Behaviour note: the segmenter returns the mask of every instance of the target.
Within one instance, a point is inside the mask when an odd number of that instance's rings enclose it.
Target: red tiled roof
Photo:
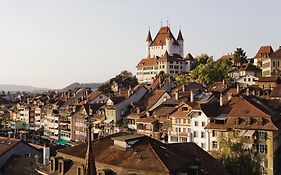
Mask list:
[[[260,77],[258,81],[259,82],[277,82],[279,78],[278,76],[272,76],[270,77]]]
[[[229,54],[221,56],[218,60],[222,61],[226,61],[233,62],[234,58],[234,54]]]
[[[259,50],[255,56],[254,58],[259,58],[270,57],[273,52],[273,50],[271,46],[269,45],[267,46],[261,46]]]
[[[161,27],[159,31],[153,41],[151,45],[152,46],[162,46],[166,44],[166,39],[169,38],[173,39],[174,41],[174,45],[179,45],[177,41],[173,35],[169,27],[165,26],[163,27]]]
[[[270,56],[273,58],[281,58],[281,46],[279,46],[279,48]]]

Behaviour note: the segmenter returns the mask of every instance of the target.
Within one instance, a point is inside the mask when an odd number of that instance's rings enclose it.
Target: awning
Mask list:
[[[244,134],[244,136],[252,137],[255,132],[255,130],[247,130]]]
[[[59,145],[66,145],[69,141],[68,140],[60,139],[55,142],[55,143]]]

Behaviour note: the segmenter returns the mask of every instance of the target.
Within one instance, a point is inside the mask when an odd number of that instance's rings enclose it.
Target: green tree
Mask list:
[[[227,72],[230,66],[230,64],[225,61],[209,61],[205,64],[201,64],[199,65],[194,69],[186,75],[181,75],[176,77],[176,79],[180,85],[181,84],[188,82],[197,82],[207,86],[211,86],[214,82],[221,81],[225,79],[228,79],[228,75]]]
[[[260,154],[258,154],[258,153],[254,147],[246,147],[244,143],[245,143],[245,137],[240,133],[242,132],[233,131],[229,131],[226,135],[219,137],[219,149],[216,151],[212,151],[210,152],[212,156],[213,156],[222,163],[229,172],[233,175],[256,175],[261,174],[261,164],[262,158]]]
[[[201,54],[197,56],[196,55],[195,61],[196,65],[204,64],[208,64],[206,63],[213,61],[213,57],[211,56],[207,56],[209,55],[203,53]]]
[[[247,58],[246,53],[242,48],[237,48],[234,52],[234,63],[239,66],[240,66],[245,63],[247,62]]]

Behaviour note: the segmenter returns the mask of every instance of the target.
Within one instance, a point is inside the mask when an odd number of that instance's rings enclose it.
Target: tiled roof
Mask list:
[[[167,92],[164,90],[156,90],[154,91],[147,96],[141,99],[135,106],[136,106],[140,109],[142,110],[140,111],[147,110],[148,110],[158,102],[158,100]]]
[[[273,58],[281,58],[281,46],[279,46],[279,48],[270,56]]]
[[[234,54],[228,54],[221,56],[218,60],[222,61],[226,61],[233,62],[234,58]]]
[[[205,173],[211,174],[217,174],[211,172],[220,172],[220,174],[227,174],[219,164],[207,153],[201,149],[195,144],[191,143],[180,144],[176,144],[168,145],[156,140],[146,136],[136,138],[136,142],[126,149],[121,149],[117,146],[114,146],[114,142],[113,137],[127,135],[123,133],[119,133],[117,134],[111,135],[92,142],[93,144],[94,155],[97,162],[113,166],[121,167],[126,169],[130,169],[141,170],[146,172],[150,172],[167,173],[173,174],[181,170],[185,169],[187,165],[192,165],[197,162],[196,160],[202,161]],[[86,152],[86,144],[82,144],[77,146],[67,148],[59,151],[59,154],[63,155],[64,154],[84,159]],[[206,162],[208,162],[215,167],[207,166]]]
[[[192,53],[188,53],[185,58],[185,60],[194,60],[194,57],[190,54]]]
[[[169,55],[167,51],[166,51],[164,55],[160,57],[150,58],[145,58],[143,59],[138,63],[136,67],[138,68],[139,67],[151,66],[155,66],[159,63],[157,62],[165,61],[163,62],[174,61],[184,61],[184,57],[183,59],[180,55],[175,54],[173,55]]]
[[[169,27],[165,26],[163,27],[161,27],[159,31],[153,41],[151,45],[152,46],[162,46],[166,44],[166,39],[169,38],[174,40],[174,45],[179,45],[177,41],[173,35]]]
[[[7,152],[20,142],[20,140],[12,138],[2,137],[0,137],[0,156],[1,156]]]
[[[255,56],[254,58],[259,58],[270,57],[273,52],[273,50],[271,46],[270,45],[268,46],[261,46],[259,50]]]
[[[279,78],[280,77],[274,76],[270,76],[272,77],[260,77],[258,81],[259,82],[277,82]]]
[[[250,63],[246,63],[242,65],[238,70],[239,71],[249,71],[258,72],[262,70],[260,69],[254,65]]]
[[[146,40],[147,42],[151,42],[152,40],[151,34],[149,30]]]
[[[281,85],[280,84],[278,85],[277,86],[273,88],[272,92],[270,93],[270,97],[276,97],[280,98],[281,96]]]

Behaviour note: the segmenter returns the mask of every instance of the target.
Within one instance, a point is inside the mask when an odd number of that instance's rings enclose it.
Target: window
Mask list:
[[[54,159],[51,159],[51,165],[50,163],[51,167],[51,171],[54,171]]]
[[[250,77],[249,79],[248,77],[248,81],[251,81]]]
[[[239,118],[237,117],[235,117],[234,121],[235,119],[235,125],[239,125]]]
[[[217,141],[213,141],[212,143],[212,147],[213,149],[217,149],[218,148]]]
[[[185,133],[186,132],[186,128],[183,128],[183,132]]]
[[[201,148],[204,149],[206,148],[206,144],[205,143],[201,143]]]
[[[176,118],[175,123],[179,124],[177,123],[180,123],[180,119],[177,119]]]
[[[266,132],[264,131],[258,131],[258,139],[261,140],[266,140]]]
[[[258,147],[258,151],[261,153],[267,153],[267,145],[259,144]]]
[[[186,123],[186,119],[182,119],[183,122],[181,123],[185,124]]]
[[[196,120],[194,123],[195,126],[198,126],[198,122]]]
[[[217,135],[217,131],[216,130],[212,130],[212,137],[216,137]]]
[[[190,133],[191,132],[191,128],[188,128],[188,132]]]
[[[77,169],[77,175],[83,175],[83,170],[82,166],[78,166]]]
[[[205,122],[202,122],[202,127],[203,127],[207,124]]]
[[[63,162],[59,162],[59,173],[62,174],[63,174]]]
[[[183,137],[182,140],[182,142],[187,142],[187,138],[185,137]]]
[[[194,132],[194,138],[198,137],[197,136],[197,132],[195,130]]]
[[[246,125],[251,125],[251,118],[247,118],[246,121]]]
[[[244,78],[244,82],[248,81],[246,80],[248,79]]]
[[[173,67],[173,65],[170,65],[170,69],[174,68]]]
[[[198,115],[201,116],[201,112],[199,112]]]
[[[187,119],[189,125],[191,122],[191,120],[189,119]]]
[[[188,107],[182,107],[181,110],[184,111],[188,111]]]
[[[201,132],[201,138],[205,138],[205,132]]]

